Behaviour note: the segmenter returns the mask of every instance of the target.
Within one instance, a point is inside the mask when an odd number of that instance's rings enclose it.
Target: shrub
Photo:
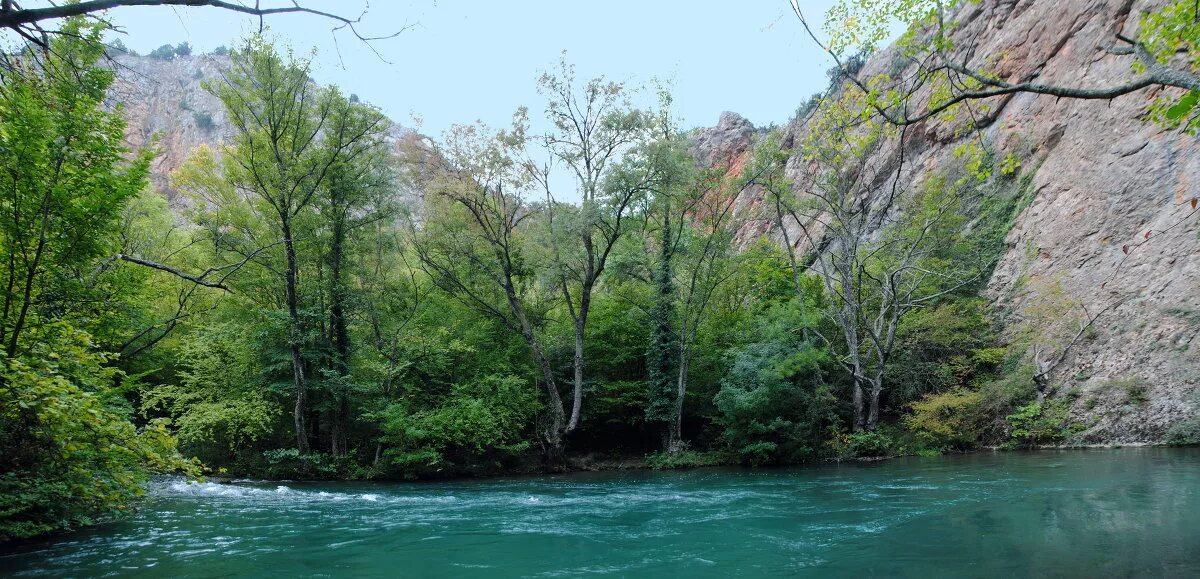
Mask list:
[[[1200,414],[1172,425],[1168,430],[1164,438],[1164,443],[1170,445],[1177,446],[1200,445]]]
[[[941,450],[952,449],[960,450],[969,448],[975,445],[980,435],[978,406],[982,398],[981,392],[961,389],[956,389],[948,392],[928,395],[920,401],[911,404],[912,412],[903,418],[904,426],[916,435],[921,443]]]
[[[209,112],[198,111],[193,113],[193,117],[196,124],[199,128],[206,131],[210,131],[216,127],[212,116]]]
[[[540,406],[535,391],[523,378],[505,375],[490,375],[453,387],[447,400],[435,408],[413,412],[403,403],[391,404],[382,413],[382,439],[389,447],[387,455],[393,465],[400,468],[404,474],[417,474],[427,470],[459,469],[475,465],[486,465],[490,458],[494,461],[526,449],[530,445],[521,435]]]
[[[192,48],[190,44],[186,42],[182,42],[177,45],[164,44],[147,54],[148,57],[161,60],[171,60],[178,56],[189,56],[192,52]]]
[[[252,472],[256,475],[275,480],[334,480],[371,478],[375,472],[356,463],[353,456],[334,456],[330,454],[317,452],[302,455],[294,448],[266,450],[261,453],[262,462],[249,465],[247,472]]]
[[[793,304],[783,304],[764,312],[760,339],[734,351],[731,368],[722,381],[714,402],[720,414],[717,421],[723,428],[722,438],[729,450],[743,462],[754,465],[792,462],[817,456],[823,448],[822,442],[829,426],[837,422],[836,400],[829,386],[819,380],[819,370],[827,358],[825,351],[799,341],[794,329],[807,321],[801,318],[802,311]]]
[[[1010,446],[1023,447],[1035,447],[1042,444],[1059,442],[1078,432],[1081,425],[1068,422],[1066,417],[1068,409],[1066,401],[1061,399],[1043,401],[1042,403],[1031,402],[1017,408],[1008,418],[1011,429],[1011,437]]]
[[[127,510],[132,500],[142,494],[141,484],[153,473],[180,469],[196,475],[198,469],[179,455],[163,421],[154,421],[139,431],[128,419],[128,406],[112,383],[118,372],[109,366],[107,357],[94,352],[90,336],[59,322],[40,329],[33,349],[28,357],[7,360],[0,371],[5,386],[0,393],[0,541],[34,536],[46,532],[89,524],[99,517]]]
[[[895,439],[885,433],[876,430],[856,432],[849,435],[847,449],[849,455],[855,457],[882,457],[893,456],[897,454],[898,445]]]
[[[1120,390],[1124,392],[1127,400],[1130,404],[1139,405],[1143,404],[1148,401],[1148,383],[1144,378],[1137,376],[1129,376],[1124,378],[1113,380],[1108,383],[1108,388]]]
[[[672,454],[663,452],[652,454],[646,457],[647,464],[652,468],[657,470],[707,467],[724,465],[729,463],[731,457],[724,453],[718,451],[704,452],[688,450]]]
[[[199,328],[182,339],[178,351],[177,384],[162,384],[142,390],[140,410],[144,416],[164,416],[170,418],[181,443],[189,453],[198,456],[207,463],[225,464],[239,450],[249,448],[272,434],[280,408],[265,390],[255,353],[257,348],[236,322],[220,322],[214,321]]]
[[[147,56],[150,58],[162,60],[169,60],[173,58],[175,54],[174,50],[176,49],[171,44],[165,44],[148,53]]]
[[[888,402],[892,408],[898,410],[925,396],[969,387],[981,376],[998,366],[1004,355],[1004,349],[991,347],[995,340],[995,332],[986,315],[986,302],[973,298],[952,301],[930,308],[913,311],[904,318],[897,329],[897,348],[887,370],[886,381],[891,385]]]

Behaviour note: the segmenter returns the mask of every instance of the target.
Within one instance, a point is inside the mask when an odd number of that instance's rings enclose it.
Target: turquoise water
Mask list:
[[[481,577],[592,575],[718,577],[733,575],[847,576],[1200,576],[1200,449],[1133,448],[1129,449],[996,453],[777,470],[706,470],[685,472],[577,474],[547,477],[416,484],[251,483],[228,485],[159,481],[138,513],[126,520],[51,540],[0,549],[0,571],[14,575],[250,577],[286,576]]]

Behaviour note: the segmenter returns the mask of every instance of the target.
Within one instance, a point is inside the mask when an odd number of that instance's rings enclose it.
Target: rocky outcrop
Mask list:
[[[1187,218],[1191,198],[1200,197],[1200,142],[1196,137],[1159,127],[1147,119],[1147,108],[1157,92],[1148,90],[1105,101],[1086,101],[1025,94],[993,99],[983,119],[984,138],[1000,159],[1013,154],[1031,194],[1031,202],[1021,211],[1007,237],[1005,251],[985,290],[1010,328],[1023,328],[1047,349],[1062,348],[1082,317],[1105,311],[1086,338],[1074,347],[1051,377],[1057,394],[1070,401],[1071,417],[1087,429],[1080,435],[1083,442],[1123,443],[1160,441],[1169,426],[1200,411],[1200,218]],[[1124,1],[985,0],[963,3],[952,35],[975,46],[976,54],[999,55],[990,68],[1012,82],[1031,79],[1071,86],[1109,86],[1130,76],[1130,58],[1109,53],[1115,32],[1135,35],[1139,14],[1162,2]],[[961,164],[952,151],[961,139],[950,126],[936,120],[916,126],[904,149],[908,169],[899,177],[905,187],[917,184],[934,172]],[[696,147],[702,159],[736,165],[746,155],[755,131],[739,117],[724,114],[717,127],[697,132]],[[743,242],[765,235],[780,241],[782,236],[763,208],[761,190],[744,190],[737,206],[745,224],[738,235]],[[893,49],[870,57],[862,73],[869,76],[896,70],[898,61]],[[785,141],[805,138],[805,125],[799,120],[788,126]],[[804,237],[793,232],[789,238],[807,250]],[[788,163],[793,175],[799,176],[800,158]],[[877,155],[894,155],[894,148],[884,147]]]
[[[179,56],[168,60],[132,55],[119,55],[112,60],[118,75],[110,94],[112,101],[121,105],[127,122],[126,137],[129,145],[134,148],[153,146],[158,153],[151,166],[152,185],[175,205],[183,202],[170,187],[169,175],[182,164],[193,149],[202,144],[213,145],[227,140],[231,134],[222,103],[204,88],[205,81],[218,80],[229,65],[229,57],[214,55]]]
[[[126,123],[126,143],[133,149],[153,147],[157,154],[151,165],[151,183],[155,189],[165,195],[173,207],[187,206],[188,200],[177,195],[170,185],[170,174],[184,163],[193,150],[200,145],[214,146],[228,141],[234,134],[221,101],[206,89],[206,82],[219,83],[231,64],[228,56],[211,54],[176,56],[170,59],[161,59],[122,53],[111,60],[118,76],[110,92],[111,106],[121,105]],[[407,137],[411,131],[393,122],[390,134],[394,143]]]

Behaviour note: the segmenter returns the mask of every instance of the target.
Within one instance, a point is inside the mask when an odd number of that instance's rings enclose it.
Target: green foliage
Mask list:
[[[172,60],[177,57],[182,56],[189,56],[192,52],[192,48],[190,44],[186,42],[182,42],[176,45],[165,44],[151,51],[146,55],[150,58],[161,60]]]
[[[0,376],[0,478],[0,540],[28,537],[54,530],[84,525],[130,507],[130,501],[142,493],[141,485],[152,473],[179,470],[194,473],[199,471],[179,455],[163,421],[152,422],[139,431],[129,420],[127,404],[113,385],[119,373],[108,365],[105,356],[96,352],[89,336],[61,322],[39,329],[32,350],[24,357],[7,360]]]
[[[199,128],[205,131],[211,131],[216,127],[211,113],[204,111],[197,111],[193,113],[194,121]]]
[[[867,458],[892,456],[896,454],[895,449],[897,445],[895,440],[885,432],[877,430],[856,432],[847,436],[845,456]]]
[[[653,273],[653,302],[649,315],[650,335],[647,355],[648,389],[646,413],[647,421],[665,423],[674,419],[677,401],[680,343],[676,306],[676,297],[672,270],[673,244],[670,221],[665,219],[661,226],[661,237],[659,241],[659,258]]]
[[[813,323],[813,311],[795,301],[769,308],[757,321],[761,326],[756,340],[733,351],[730,369],[713,401],[720,413],[717,419],[723,430],[722,438],[732,453],[748,464],[786,463],[816,457],[821,453],[823,437],[830,426],[836,423],[835,399],[830,387],[822,382],[821,369],[827,359],[825,351],[805,342],[799,331],[805,326]]]
[[[727,453],[719,451],[706,451],[685,450],[676,453],[660,452],[646,456],[647,465],[656,470],[663,470],[697,468],[718,466],[729,464],[731,460]]]
[[[472,467],[498,460],[528,448],[528,443],[522,435],[540,406],[534,391],[525,380],[514,376],[489,375],[453,387],[446,400],[434,408],[412,412],[409,403],[401,402],[389,406],[381,412],[382,441],[388,445],[387,458],[404,474],[419,474],[454,467]]]
[[[992,324],[987,318],[987,303],[977,298],[966,298],[946,302],[927,309],[916,310],[903,319],[897,329],[895,355],[886,375],[888,383],[892,385],[888,400],[892,408],[898,409],[928,394],[942,393],[971,386],[978,377],[995,368],[1002,353],[992,347],[997,338]]]
[[[123,149],[124,125],[118,110],[108,110],[105,102],[113,71],[96,65],[106,49],[100,41],[101,24],[69,18],[41,59],[15,59],[0,86],[0,168],[6,184],[0,197],[0,258],[9,284],[0,313],[0,483],[0,540],[82,525],[127,508],[150,473],[179,469],[194,473],[197,469],[180,457],[163,421],[153,421],[140,429],[130,421],[130,407],[123,395],[127,378],[88,330],[111,333],[139,309],[125,300],[135,293],[126,285],[139,279],[109,272],[125,207],[145,186],[149,154]]]
[[[250,448],[273,432],[280,409],[261,383],[261,369],[255,356],[256,344],[245,333],[242,325],[225,321],[206,325],[185,336],[176,350],[178,367],[176,384],[158,384],[144,389],[141,399],[141,411],[145,416],[169,416],[185,449],[209,462],[224,462],[229,453]]]
[[[916,435],[917,439],[925,446],[945,450],[962,450],[975,447],[980,437],[982,429],[980,422],[979,404],[983,396],[982,392],[963,389],[956,389],[950,391],[926,395],[922,400],[911,403],[911,412],[903,417],[904,426]]]
[[[1200,414],[1183,420],[1172,425],[1165,434],[1164,443],[1169,445],[1178,446],[1200,445]]]
[[[1020,447],[1036,447],[1040,445],[1059,443],[1079,431],[1080,426],[1067,420],[1068,403],[1063,399],[1051,399],[1041,403],[1031,402],[1017,408],[1008,418],[1011,429],[1011,444]]]

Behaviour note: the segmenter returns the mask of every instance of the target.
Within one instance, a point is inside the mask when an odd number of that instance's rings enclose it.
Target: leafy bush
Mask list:
[[[242,466],[250,466],[249,472],[271,479],[280,480],[324,480],[365,479],[372,478],[375,472],[358,464],[352,456],[335,456],[325,453],[316,452],[303,455],[295,448],[267,450],[261,453],[263,463]]]
[[[147,54],[148,57],[161,60],[171,60],[178,56],[189,56],[192,52],[192,47],[188,42],[183,42],[176,45],[165,44],[153,50]]]
[[[951,301],[928,309],[919,309],[908,314],[901,322],[897,330],[897,347],[886,374],[886,382],[891,385],[888,401],[891,408],[898,410],[925,396],[968,387],[981,376],[996,367],[1005,350],[991,347],[995,340],[995,331],[986,315],[986,302],[976,298]]]
[[[829,426],[837,421],[835,398],[829,386],[821,382],[819,370],[828,357],[825,351],[802,342],[794,329],[808,322],[805,310],[793,303],[776,306],[763,314],[760,340],[734,351],[731,367],[714,399],[720,414],[718,421],[723,428],[723,439],[729,449],[745,463],[758,464],[789,462],[815,457],[821,452],[823,438]]]
[[[1194,415],[1194,416],[1174,424],[1169,428],[1164,438],[1164,443],[1170,445],[1177,446],[1200,445],[1200,415]]]
[[[961,450],[973,447],[979,439],[980,433],[978,407],[982,397],[981,392],[962,389],[956,389],[948,392],[926,395],[922,400],[911,404],[911,412],[904,417],[903,422],[904,426],[916,435],[919,441],[927,446],[943,450],[953,449]]]
[[[113,385],[118,373],[104,355],[95,353],[90,337],[60,322],[41,329],[30,355],[5,361],[0,376],[0,495],[0,540],[29,537],[51,531],[89,524],[100,517],[125,510],[143,491],[141,485],[152,473],[179,470],[195,474],[198,468],[179,455],[163,421],[154,421],[139,431],[128,419],[128,406]]]
[[[835,433],[830,439],[827,444],[834,456],[841,459],[852,458],[874,458],[895,456],[906,453],[902,450],[902,446],[892,434],[880,429],[871,431],[863,431],[851,433]]]
[[[163,416],[171,419],[177,435],[186,450],[199,456],[207,463],[225,464],[236,450],[249,448],[272,433],[280,409],[264,389],[255,355],[256,346],[234,322],[213,322],[202,327],[182,340],[178,350],[178,383],[157,385],[143,390],[140,410],[146,417]]]
[[[193,113],[193,117],[196,124],[199,128],[206,131],[210,131],[216,127],[211,113],[203,111],[198,111]]]
[[[725,453],[717,451],[705,452],[690,450],[685,450],[674,454],[662,452],[652,454],[646,457],[647,464],[652,468],[658,470],[707,467],[724,465],[730,463],[730,457]]]
[[[496,460],[527,449],[528,443],[521,435],[540,406],[534,389],[523,378],[506,375],[490,375],[453,387],[449,396],[441,405],[431,409],[412,412],[405,403],[391,404],[382,413],[382,440],[389,448],[387,455],[393,465],[399,467],[404,474],[416,474],[422,471],[460,468],[486,463],[488,459]]]
[[[1011,428],[1011,439],[1010,446],[1023,447],[1034,447],[1044,444],[1060,442],[1079,431],[1080,425],[1067,422],[1068,405],[1064,399],[1054,399],[1039,403],[1035,401],[1019,407],[1007,417]]]

